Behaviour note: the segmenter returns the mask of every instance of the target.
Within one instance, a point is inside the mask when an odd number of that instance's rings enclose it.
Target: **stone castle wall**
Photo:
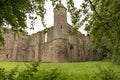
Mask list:
[[[5,41],[5,45],[4,47],[0,47],[0,61],[33,61],[50,62],[75,62],[80,61],[95,60],[99,59],[98,55],[93,55],[88,51],[87,42],[87,37],[82,34],[79,32],[78,32],[74,35],[70,35],[70,33],[73,29],[73,27],[67,23],[66,10],[63,6],[63,5],[61,5],[62,7],[58,10],[59,9],[54,9],[54,26],[46,29],[44,30],[31,35],[28,35],[24,33],[19,33],[19,34],[16,39],[14,39],[14,35],[12,31],[10,29],[9,32],[4,34]]]

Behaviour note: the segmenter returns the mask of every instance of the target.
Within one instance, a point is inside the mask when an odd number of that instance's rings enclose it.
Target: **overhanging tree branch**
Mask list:
[[[99,19],[102,20],[102,18],[98,13],[95,8],[94,5],[93,5],[91,0],[88,0],[95,13],[96,13]]]
[[[94,11],[97,15],[99,19],[100,19],[102,23],[107,24],[109,26],[110,26],[111,29],[111,24],[108,22],[103,22],[103,19],[96,10],[94,6],[95,5],[93,5],[91,0],[88,0]]]

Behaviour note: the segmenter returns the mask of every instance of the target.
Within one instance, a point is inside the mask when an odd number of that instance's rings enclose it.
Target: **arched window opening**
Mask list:
[[[7,59],[9,57],[7,53],[6,55]]]
[[[74,48],[72,44],[70,47],[70,50],[73,50]]]
[[[62,30],[62,25],[60,27]]]
[[[45,32],[45,42],[47,42],[47,32]]]

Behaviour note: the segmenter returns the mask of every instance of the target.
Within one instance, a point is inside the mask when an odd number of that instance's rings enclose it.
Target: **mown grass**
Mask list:
[[[99,71],[99,68],[104,67],[108,67],[118,72],[120,72],[120,65],[115,65],[110,62],[100,61],[92,61],[88,62],[82,62],[68,63],[40,63],[40,67],[44,69],[49,69],[47,70],[57,68],[62,70],[71,74],[71,77],[74,77],[75,80],[86,80],[93,75],[95,75],[93,74]],[[27,62],[0,62],[0,68],[6,68],[4,69],[9,70],[17,66],[19,66],[19,70],[21,70],[25,69],[25,64],[29,64],[27,65],[31,64]]]

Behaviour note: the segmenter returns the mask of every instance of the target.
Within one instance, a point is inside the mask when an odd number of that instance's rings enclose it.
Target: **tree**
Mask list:
[[[3,26],[10,25],[11,27],[11,28],[15,34],[20,31],[21,32],[25,30],[27,28],[28,28],[26,24],[26,22],[27,16],[30,20],[31,18],[31,27],[32,25],[31,29],[34,29],[34,20],[37,19],[38,15],[39,17],[40,15],[43,26],[46,26],[44,20],[44,16],[46,12],[46,9],[44,7],[46,1],[49,1],[47,0],[0,0],[0,45],[4,43],[4,39],[3,36],[4,32],[6,32],[4,28],[3,27]],[[52,1],[53,6],[56,6],[56,8],[60,7],[57,5],[62,1],[60,0],[49,0]]]
[[[119,29],[120,23],[120,1],[118,0],[91,0],[93,1],[89,0],[88,0],[90,4],[91,9],[93,12],[90,18],[90,19],[86,20],[88,21],[86,28],[86,29],[92,40],[92,47],[94,47],[98,52],[101,48],[102,50],[105,49],[105,50],[109,49],[108,54],[108,56],[109,54],[114,63],[120,64],[120,35],[119,37],[120,31],[120,27]],[[105,46],[103,47],[100,46]]]
[[[119,29],[120,23],[120,1],[118,0],[84,0],[84,3],[82,3],[81,8],[79,10],[74,7],[74,5],[73,0],[68,0],[68,10],[71,14],[73,25],[74,23],[75,28],[73,32],[77,32],[76,31],[80,26],[85,25],[86,25],[85,31],[86,30],[88,34],[88,36],[89,36],[91,40],[90,39],[91,50],[96,53],[96,52],[99,53],[103,54],[105,57],[105,55],[109,56],[114,63],[120,64],[120,32],[120,27]],[[82,17],[80,16],[83,15]]]
[[[27,28],[26,21],[28,15],[30,17],[28,18],[32,20],[32,26],[34,21],[37,17],[38,16],[33,16],[33,14],[39,15],[41,18],[41,22],[42,20],[43,26],[44,24],[45,26],[44,21],[45,7],[44,9],[45,0],[0,0],[0,43],[3,43],[4,41],[3,35],[4,33],[2,32],[5,32],[3,28],[1,27],[4,26],[7,24],[11,25],[11,29],[16,33],[19,31],[23,31]]]

